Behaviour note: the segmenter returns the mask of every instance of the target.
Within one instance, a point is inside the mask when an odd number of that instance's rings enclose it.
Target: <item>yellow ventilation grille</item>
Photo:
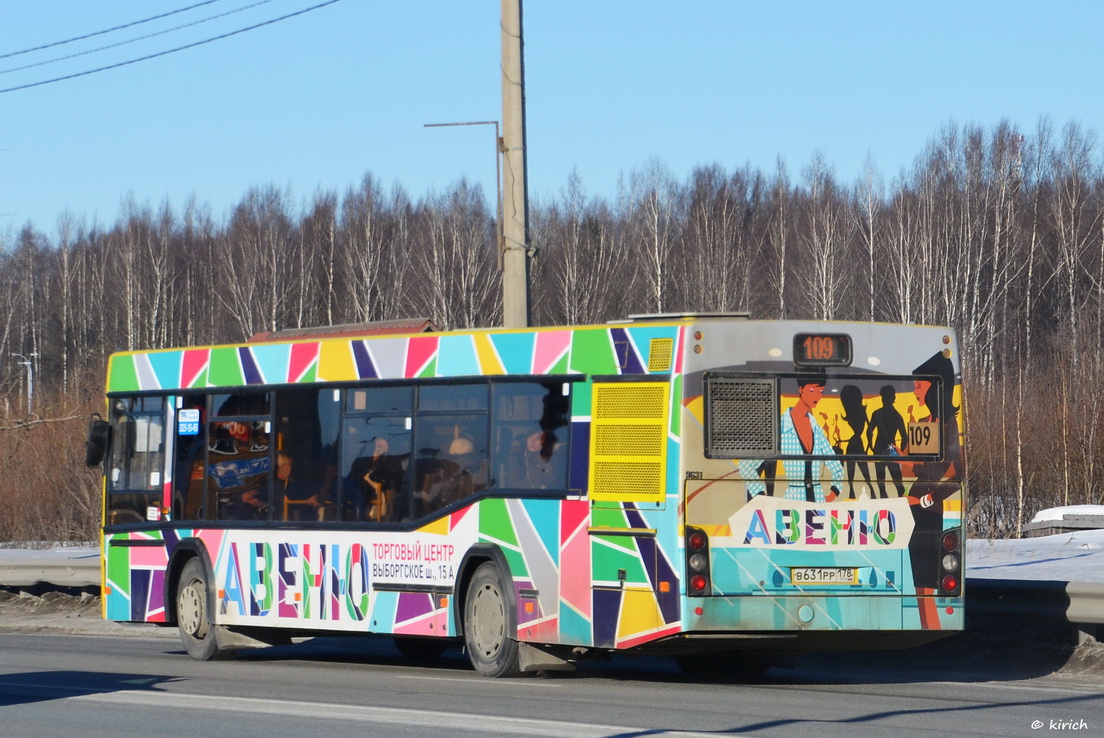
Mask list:
[[[596,422],[599,418],[611,420],[657,420],[666,418],[666,384],[650,383],[626,383],[622,384],[594,384],[593,418]]]
[[[633,383],[595,384],[593,388],[590,497],[595,500],[645,502],[663,502],[665,493],[669,387],[666,383]]]
[[[657,457],[663,455],[665,438],[651,426],[637,425],[610,425],[595,426],[595,452],[601,456],[638,456]]]
[[[650,340],[650,353],[648,365],[649,372],[669,372],[672,368],[673,349],[674,343],[673,339],[669,338],[659,338]]]

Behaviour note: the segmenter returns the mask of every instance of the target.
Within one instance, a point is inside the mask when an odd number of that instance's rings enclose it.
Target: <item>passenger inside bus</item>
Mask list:
[[[555,433],[540,431],[534,431],[525,438],[524,450],[511,457],[512,463],[508,478],[510,486],[525,489],[544,489],[564,486],[564,466],[565,454],[560,450]]]
[[[486,488],[487,484],[487,473],[486,452],[484,448],[477,448],[473,433],[457,431],[448,447],[447,459],[456,465],[458,471],[451,484],[445,492],[441,506],[451,504]]]
[[[352,502],[354,519],[380,522],[402,518],[402,513],[395,509],[395,500],[402,490],[405,473],[402,457],[390,454],[390,441],[381,435],[369,440],[372,445],[372,454],[354,459],[346,482],[346,500]]]
[[[220,519],[225,520],[257,520],[266,519],[267,509],[267,495],[264,489],[259,487],[254,487],[226,495],[220,495],[219,503]]]
[[[276,454],[276,478],[274,483],[276,495],[283,500],[283,520],[319,520],[322,507],[320,503],[318,494],[311,494],[297,479],[294,473],[294,460],[290,454],[282,451]]]
[[[423,447],[419,453],[419,457],[415,462],[415,490],[414,497],[416,517],[421,517],[448,504],[451,490],[460,471],[459,463],[447,458],[440,458],[441,449],[433,447]]]

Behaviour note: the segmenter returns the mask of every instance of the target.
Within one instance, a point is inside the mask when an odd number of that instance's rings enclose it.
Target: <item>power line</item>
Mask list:
[[[0,75],[20,71],[71,59],[82,56],[130,44],[198,25],[241,12],[272,2],[274,0],[260,0],[250,5],[170,28],[116,43],[35,63],[7,69],[0,70]]]
[[[186,45],[110,65],[37,82],[12,87],[0,90],[0,94],[36,87],[85,76],[122,67],[204,45],[213,42],[254,30],[334,4],[342,0],[328,0],[310,7],[250,26]]]
[[[7,58],[46,49],[102,35],[173,15],[216,2],[221,0],[206,0],[198,3],[172,11],[107,29],[35,47],[0,55],[0,59]]]

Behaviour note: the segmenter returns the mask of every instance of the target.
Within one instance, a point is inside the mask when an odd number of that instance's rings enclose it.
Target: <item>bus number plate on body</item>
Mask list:
[[[938,422],[926,421],[911,421],[909,425],[908,433],[909,437],[908,454],[938,454],[940,449],[940,430]]]
[[[858,583],[857,576],[857,569],[852,567],[791,567],[791,583],[795,585],[845,585]]]

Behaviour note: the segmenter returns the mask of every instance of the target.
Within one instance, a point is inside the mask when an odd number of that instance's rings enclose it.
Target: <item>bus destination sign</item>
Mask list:
[[[849,366],[852,361],[852,344],[850,336],[843,334],[819,334],[799,333],[794,336],[793,347],[793,360],[795,365],[801,367],[828,367]]]

